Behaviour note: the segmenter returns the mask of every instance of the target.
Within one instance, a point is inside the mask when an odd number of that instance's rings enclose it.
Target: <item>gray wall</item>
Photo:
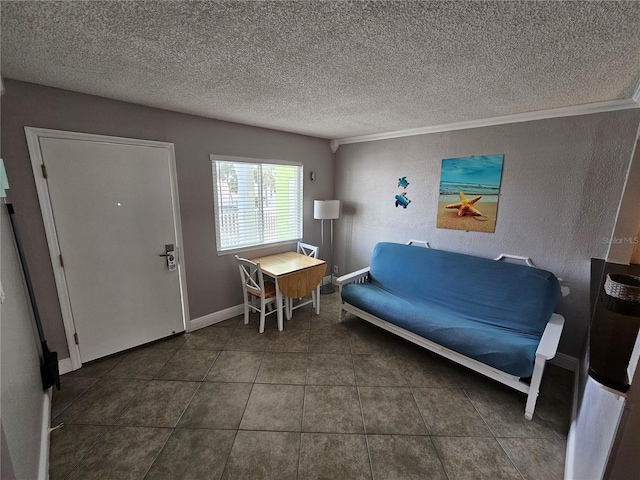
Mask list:
[[[640,263],[640,249],[638,249],[638,243],[640,240],[640,138],[636,144],[631,164],[629,168],[629,172],[619,208],[619,212],[612,237],[615,240],[611,242],[607,257],[608,262],[624,264],[633,263]]]
[[[46,399],[42,387],[40,372],[39,342],[33,319],[27,291],[22,274],[18,255],[11,232],[9,217],[4,203],[0,200],[0,256],[1,280],[6,299],[0,306],[0,361],[2,374],[0,384],[0,402],[2,406],[0,429],[2,434],[0,438],[2,451],[2,478],[38,479],[39,463],[41,452],[41,439]],[[10,187],[15,188],[10,179]]]
[[[175,143],[191,319],[194,319],[242,303],[235,281],[237,275],[231,256],[216,256],[212,188],[209,153],[300,161],[305,164],[305,240],[320,245],[320,223],[313,220],[313,198],[338,198],[343,201],[342,217],[335,222],[335,262],[343,273],[367,265],[374,244],[383,240],[403,242],[410,238],[425,239],[438,248],[492,257],[502,252],[530,256],[540,265],[568,281],[573,293],[559,302],[558,311],[568,319],[560,351],[577,357],[588,325],[589,258],[606,256],[608,245],[602,240],[611,236],[640,117],[640,111],[634,110],[506,125],[340,146],[335,160],[326,140],[197,117],[20,82],[7,80],[2,109],[2,139],[4,159],[12,182],[11,198],[18,212],[19,228],[25,241],[39,304],[45,317],[45,330],[51,345],[64,359],[68,353],[23,127],[30,126],[163,141]],[[493,153],[505,153],[501,196],[495,234],[435,229],[441,158]],[[395,208],[393,198],[398,191],[397,178],[406,175],[411,183],[406,193],[412,201],[408,209]],[[317,181],[310,183],[307,173],[317,170]]]
[[[334,158],[327,140],[225,122],[151,108],[7,79],[2,111],[2,141],[5,163],[12,183],[11,198],[15,206],[19,229],[25,241],[25,248],[34,280],[37,302],[43,314],[46,334],[51,348],[57,350],[61,359],[69,357],[58,300],[23,127],[28,126],[172,142],[175,147],[190,317],[194,319],[243,303],[233,256],[217,256],[213,216],[213,199],[210,154],[302,161],[305,169],[304,200],[304,241],[320,245],[320,223],[313,220],[313,200],[317,198],[331,198],[333,194]],[[310,182],[308,172],[317,171],[317,181]],[[278,249],[266,249],[258,253],[265,254]]]
[[[335,264],[345,273],[368,265],[373,246],[380,241],[405,242],[409,239],[427,240],[434,248],[491,257],[506,253],[531,257],[539,267],[549,270],[568,282],[572,295],[559,300],[557,309],[567,320],[560,346],[560,352],[579,357],[589,322],[590,257],[606,257],[608,245],[603,239],[611,236],[640,120],[640,110],[635,110],[544,120],[339,146],[336,159],[336,197],[343,201],[343,216],[336,221]],[[496,230],[493,234],[440,229],[435,228],[439,188],[441,158],[501,153],[505,155]],[[394,195],[399,192],[396,179],[405,175],[410,183],[406,191],[412,202],[407,209],[394,208]]]

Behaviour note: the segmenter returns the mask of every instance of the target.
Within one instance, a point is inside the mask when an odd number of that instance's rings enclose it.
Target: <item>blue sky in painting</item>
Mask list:
[[[499,186],[501,177],[503,160],[504,154],[497,155],[479,156],[443,159],[441,171],[441,182],[476,184],[495,186]]]

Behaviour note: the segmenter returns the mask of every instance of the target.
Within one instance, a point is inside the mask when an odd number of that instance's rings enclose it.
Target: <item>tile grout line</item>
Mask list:
[[[133,398],[121,412],[117,419],[115,421],[113,425],[117,427],[117,422],[131,406],[136,399],[148,388],[150,383],[155,379],[155,377],[170,360],[175,357],[180,348],[177,348],[171,356],[158,370],[152,378],[148,381],[146,386]],[[149,465],[142,479],[145,479],[164,447],[167,443],[175,430],[175,424],[174,427],[169,427],[171,431],[158,450],[153,460]],[[190,400],[178,419],[177,424],[200,387],[200,385],[195,390]],[[166,427],[134,426],[131,428],[168,428]],[[160,382],[166,381],[168,380],[156,380],[154,381]],[[122,427],[126,427],[128,425],[119,425]]]
[[[298,459],[296,471],[296,478],[299,479],[300,475],[300,471],[302,452],[302,437],[304,426],[304,417],[306,401],[307,386],[305,382],[304,388],[303,399],[302,412],[300,430],[299,436],[298,455]]]
[[[155,455],[153,460],[149,465],[143,477],[142,476],[143,480],[146,478],[156,461],[160,455],[164,448],[175,431],[175,427],[171,427],[171,431],[170,433],[160,447]],[[142,427],[145,428],[149,428],[147,427]]]
[[[449,479],[449,474],[447,473],[445,465],[437,448],[434,442],[432,436],[431,431],[424,418],[422,411],[417,403],[413,389],[413,387],[409,385],[409,389],[411,393],[412,397],[424,424],[427,430],[427,435],[429,442],[433,449],[440,464],[446,478]]]
[[[96,446],[100,440],[102,440],[107,433],[109,429],[115,427],[119,427],[115,423],[129,407],[137,397],[141,394],[144,389],[146,389],[151,380],[146,380],[147,384],[132,399],[123,408],[119,415],[115,419],[113,423],[104,425],[87,424],[85,425],[92,426],[102,426],[106,429],[104,431],[92,445],[77,463],[76,462],[69,472],[64,478],[68,478],[75,469],[84,459]],[[126,358],[130,354],[126,354],[120,361],[113,365],[113,367],[104,373],[102,377],[88,388],[85,392],[76,399],[68,406],[65,409],[69,407],[83,396],[92,387],[99,383],[100,381],[105,379],[110,372]],[[129,378],[127,377],[119,377],[122,378]]]
[[[520,470],[509,454],[502,445],[499,440],[499,438],[494,439],[499,446],[501,450],[506,456],[512,465],[518,473],[521,476],[522,480],[526,480],[525,476],[524,475]]]
[[[491,434],[493,438],[496,438],[496,434],[489,424],[485,418],[478,409],[475,404],[467,393],[467,390],[461,387],[461,391],[473,408],[474,410],[481,419]],[[474,389],[469,389],[472,390]]]
[[[446,479],[449,479],[450,477],[439,451],[437,449],[432,437],[433,437],[431,430],[424,417],[422,410],[421,410],[415,397],[414,388],[410,383],[406,375],[403,371],[403,376],[411,393],[414,403],[416,406],[427,431],[427,436],[429,440],[429,443],[434,451]],[[394,356],[396,357],[396,361],[399,361],[396,353],[394,350]],[[454,381],[458,386],[458,384],[454,377]]]
[[[142,393],[144,391],[149,387],[149,384],[154,380],[144,380],[146,381],[146,385],[127,403],[120,412],[111,425],[114,426],[118,426],[117,422],[132,405],[134,402]],[[136,378],[135,380],[141,380]]]
[[[244,409],[237,427],[235,430],[234,437],[226,459],[220,478],[224,477],[224,472],[225,472],[239,432],[240,432],[240,426],[243,418],[246,412],[251,395],[256,384],[256,382],[266,354],[266,346],[265,349],[260,351],[261,355],[260,363],[257,369],[252,382],[251,381],[252,386],[246,401]],[[243,316],[240,323],[236,326],[232,335],[227,341],[232,338],[235,331],[243,328],[244,324],[244,316]],[[239,383],[237,382],[225,382],[228,383]],[[256,353],[252,351],[248,353]],[[235,350],[228,350],[231,351],[237,351]],[[250,325],[250,318],[249,323]]]
[[[101,381],[103,377],[81,377],[84,378],[96,378],[96,381],[93,383],[82,392],[60,411],[56,415],[56,416],[51,418],[51,423],[48,428],[51,428],[54,421],[57,418],[70,407],[81,398],[93,387],[99,382]],[[62,389],[62,384],[61,387]]]
[[[253,383],[245,404],[242,415],[240,416],[240,420],[236,429],[235,430],[233,441],[231,442],[231,446],[227,455],[224,466],[222,469],[221,477],[220,478],[224,477],[224,474],[228,465],[228,462],[232,452],[239,432],[240,432],[240,426],[245,413],[255,385],[255,382]]]
[[[67,479],[75,469],[84,459],[95,447],[98,443],[106,434],[109,427],[108,426],[104,426],[104,430],[93,443],[90,447],[80,459],[78,460],[64,477],[64,479]],[[89,425],[92,426],[96,426],[94,425]]]
[[[170,427],[175,430],[186,412],[193,401],[196,395],[199,391],[204,383],[204,381],[200,381],[198,386],[194,391],[190,399],[181,413],[178,419],[173,427]]]
[[[349,337],[349,342],[351,361],[354,369],[355,385],[358,396],[358,401],[360,409],[362,423],[363,427],[363,431],[367,452],[369,467],[371,475],[372,480],[375,480],[372,458],[371,457],[371,453],[366,426],[360,391],[360,387],[353,357],[353,352],[351,348],[351,340]]]
[[[219,350],[216,357],[203,377],[199,382],[199,386],[194,392],[190,400],[185,408],[182,412],[178,420],[175,425],[172,429],[172,433],[167,439],[158,453],[151,464],[147,472],[146,476],[153,466],[159,455],[173,433],[176,430],[177,426],[191,404],[197,393],[200,389],[206,382],[206,378],[213,367],[219,358],[223,350],[223,348],[239,327],[237,324],[233,329],[231,336],[227,339],[223,345],[221,350]],[[239,424],[237,429],[233,429],[234,433],[233,441],[231,442],[231,446],[225,460],[225,463],[221,471],[221,476],[223,475],[234,443],[236,439],[239,428]],[[252,382],[252,388],[247,398],[247,402],[245,405],[245,410],[243,410],[243,415],[239,418],[243,419],[242,418],[247,407],[249,398],[253,389],[254,382]],[[212,383],[239,383],[237,382],[209,382]],[[261,360],[261,363],[264,356],[264,351]],[[188,348],[183,350],[189,350]]]
[[[66,410],[70,407],[86,394],[89,390],[106,377],[108,373],[109,373],[118,365],[124,360],[129,353],[122,355],[122,358],[117,362],[101,376],[95,377],[78,377],[81,378],[96,378],[96,381],[88,387],[78,397],[74,399],[57,414],[56,417],[51,419],[52,422]],[[79,370],[83,367],[81,366]]]
[[[221,350],[217,352],[217,354],[215,358],[207,370],[200,382],[205,382],[207,377],[214,366],[218,360],[222,352],[222,350]]]

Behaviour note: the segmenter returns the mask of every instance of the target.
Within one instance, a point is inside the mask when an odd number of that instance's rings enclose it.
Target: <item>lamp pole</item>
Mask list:
[[[323,294],[330,294],[336,292],[332,284],[333,272],[331,262],[332,262],[333,248],[333,219],[330,219],[331,223],[330,232],[330,241],[331,253],[328,264],[330,273],[330,283],[325,286],[323,277],[323,285],[321,286],[320,293]],[[325,254],[324,245],[324,219],[322,219],[321,222],[322,247],[323,251],[323,258]]]
[[[333,253],[333,221],[335,218],[339,218],[340,204],[340,200],[314,200],[314,219],[321,219],[321,234],[322,256],[326,261],[324,225],[324,220],[331,220],[330,244],[331,252],[328,265],[329,265],[330,276],[331,280],[333,276],[333,269],[331,264]],[[323,279],[320,291],[321,294],[328,294],[336,292],[331,281],[329,285],[324,285],[324,277]]]

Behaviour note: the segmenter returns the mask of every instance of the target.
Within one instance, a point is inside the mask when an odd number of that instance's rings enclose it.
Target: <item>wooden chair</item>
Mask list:
[[[277,312],[277,308],[273,309],[269,312],[265,311],[267,306],[272,304],[277,307],[276,302],[276,290],[275,283],[271,281],[264,281],[263,273],[259,263],[255,263],[245,258],[241,258],[236,255],[235,257],[238,264],[243,287],[244,305],[244,323],[246,326],[249,322],[249,314],[250,310],[260,313],[260,319],[259,332],[264,333],[266,315]],[[287,307],[285,296],[285,310]]]
[[[318,313],[318,308],[319,292],[320,284],[311,294],[311,299],[304,301],[299,301],[294,307],[293,298],[289,298],[287,302],[288,306],[287,318],[290,319],[292,315],[293,310],[312,303],[314,309],[316,309],[316,313]],[[318,258],[319,247],[298,241],[297,248],[297,253],[305,255],[314,258]]]

